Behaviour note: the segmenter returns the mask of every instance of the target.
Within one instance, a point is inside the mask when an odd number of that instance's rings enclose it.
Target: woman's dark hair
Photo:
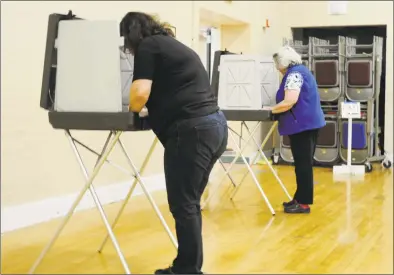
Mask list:
[[[132,53],[135,53],[141,41],[145,38],[154,35],[165,35],[175,37],[175,36],[169,24],[160,22],[150,15],[140,12],[128,12],[123,18],[120,24],[120,35],[124,37],[124,48]]]

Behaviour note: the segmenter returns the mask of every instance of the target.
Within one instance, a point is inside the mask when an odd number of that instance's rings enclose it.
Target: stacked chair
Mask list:
[[[290,45],[300,54],[303,60],[303,64],[309,68],[315,76],[320,95],[322,108],[326,119],[326,126],[320,131],[314,157],[316,166],[332,166],[342,162],[347,162],[347,149],[348,126],[347,119],[341,119],[340,106],[343,101],[356,101],[361,103],[362,114],[360,119],[353,120],[352,131],[352,164],[365,164],[367,173],[372,170],[371,162],[382,161],[383,166],[387,168],[391,167],[391,162],[380,153],[378,136],[379,132],[379,117],[378,113],[383,43],[383,38],[374,36],[372,45],[358,45],[355,39],[339,36],[337,42],[333,45],[329,41],[311,37],[306,45],[300,41],[284,40],[284,45]],[[286,163],[294,163],[287,135],[280,138],[279,154],[275,149],[272,157],[274,164],[282,161]]]
[[[383,38],[374,36],[372,44],[357,44],[356,39],[346,38],[345,43],[345,62],[344,66],[345,78],[344,80],[345,84],[345,100],[360,102],[362,113],[361,119],[353,120],[352,131],[352,163],[359,164],[365,163],[367,173],[372,170],[371,162],[380,160],[387,169],[392,164],[386,159],[384,155],[380,155],[379,141],[378,137],[379,131],[379,105],[380,83],[382,67],[383,43]],[[346,120],[342,120],[340,136],[341,141],[340,156],[343,161],[347,161],[347,134],[348,124]]]
[[[316,164],[324,166],[331,166],[337,163],[339,158],[339,120],[340,116],[339,111],[339,106],[344,94],[344,76],[343,67],[345,60],[345,38],[340,36],[336,44],[332,44],[328,41],[312,37],[310,40],[311,46],[311,71],[315,76],[319,91],[321,103],[326,121],[326,126],[321,129],[318,138],[314,157]]]

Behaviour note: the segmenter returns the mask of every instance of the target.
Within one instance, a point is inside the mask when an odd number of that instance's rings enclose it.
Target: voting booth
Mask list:
[[[150,129],[147,120],[147,114],[129,112],[129,92],[133,74],[133,59],[131,55],[124,52],[117,21],[101,20],[94,21],[77,18],[71,11],[67,14],[53,14],[49,15],[43,74],[40,106],[48,112],[49,122],[53,128],[64,131],[78,162],[86,181],[78,196],[60,226],[31,269],[29,275],[34,272],[58,237],[86,192],[90,192],[107,230],[107,235],[99,251],[103,249],[107,239],[111,239],[126,274],[130,274],[130,270],[114,234],[113,230],[137,184],[139,184],[175,247],[177,247],[177,242],[145,185],[141,175],[157,143],[155,139],[141,167],[137,168],[121,140],[121,135],[126,132],[141,131],[146,131]],[[108,159],[116,144],[120,147],[129,165],[129,169],[120,169],[134,179],[133,183],[114,221],[110,222],[105,213],[93,185],[93,181],[104,164],[110,164],[117,168],[121,167]],[[72,132],[77,130],[94,131],[108,131],[108,136],[100,153],[85,144],[73,137]],[[77,145],[85,148],[98,157],[93,172],[89,175],[79,152]]]
[[[269,107],[275,105],[276,92],[279,86],[279,74],[275,67],[274,61],[271,57],[256,55],[245,55],[219,51],[215,54],[215,58],[212,83],[216,84],[212,86],[218,99],[218,103],[228,122],[236,121],[241,123],[241,128],[246,130],[249,138],[246,139],[229,125],[229,136],[235,147],[235,155],[227,170],[225,167],[225,172],[216,189],[212,191],[204,203],[203,207],[210,201],[215,194],[226,177],[229,177],[235,188],[230,198],[233,199],[248,174],[252,175],[253,183],[256,185],[272,215],[276,214],[269,200],[251,167],[257,160],[260,157],[264,160],[289,199],[292,199],[284,185],[264,153],[263,148],[277,127],[277,120],[275,122]],[[235,183],[230,174],[231,170],[240,158],[246,166],[247,170],[239,183]],[[255,135],[263,121],[273,121],[272,126],[261,144],[257,142]],[[251,144],[258,148],[257,153],[253,159],[249,162],[244,154],[245,149]],[[238,143],[235,136],[237,136],[245,142],[242,148]],[[249,127],[247,122],[255,123],[254,127]]]

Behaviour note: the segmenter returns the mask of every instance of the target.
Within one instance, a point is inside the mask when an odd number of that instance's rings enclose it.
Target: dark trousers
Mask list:
[[[305,131],[295,134],[289,136],[291,149],[293,156],[295,168],[296,180],[297,184],[297,188],[293,198],[296,201],[301,204],[313,204],[314,183],[313,178],[313,159],[315,151],[318,134],[318,129]]]
[[[169,207],[172,214],[175,220],[176,232],[178,243],[178,254],[174,261],[172,270],[176,273],[187,274],[201,274],[201,270],[203,262],[202,221],[200,203],[201,197],[207,184],[211,170],[216,162],[226,149],[228,134],[227,123],[223,113],[219,112],[203,117],[196,118],[175,122],[166,133],[166,137],[161,140],[164,145],[165,150],[164,155],[164,164]]]

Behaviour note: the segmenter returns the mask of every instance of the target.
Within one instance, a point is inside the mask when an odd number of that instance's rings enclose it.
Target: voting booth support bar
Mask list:
[[[86,183],[64,218],[61,224],[28,273],[33,274],[46,255],[52,247],[69,221],[86,192],[89,190],[102,219],[107,231],[107,235],[99,249],[101,253],[108,238],[112,241],[126,274],[131,274],[130,270],[113,231],[118,221],[135,189],[136,185],[139,183],[163,226],[176,249],[177,245],[176,240],[164,219],[141,177],[140,173],[131,159],[123,143],[120,139],[122,132],[118,131],[110,132],[100,154],[86,145],[72,137],[70,131],[66,130],[65,132],[79,165],[86,180]],[[105,163],[108,163],[132,176],[135,179],[119,211],[112,224],[109,222],[102,205],[93,185],[94,180]],[[94,167],[93,173],[89,175],[80,153],[76,145],[78,144],[99,156]],[[118,144],[127,160],[131,170],[120,167],[108,159],[116,144]],[[144,170],[157,143],[156,137],[141,168],[141,173]]]
[[[262,143],[260,147],[254,136],[256,132],[259,128],[262,122],[258,121],[256,125],[251,129],[247,126],[245,121],[240,121],[245,127],[249,136],[245,141],[245,145],[241,147],[238,144],[235,138],[234,133],[238,135],[235,130],[229,127],[229,135],[235,147],[236,154],[232,161],[226,170],[225,166],[221,162],[225,170],[225,172],[215,189],[211,192],[207,199],[203,202],[202,209],[203,209],[208,205],[211,200],[217,193],[225,178],[228,177],[235,187],[230,199],[234,199],[246,177],[246,176],[250,174],[256,187],[257,187],[272,215],[276,214],[271,204],[260,183],[251,166],[255,163],[258,157],[262,157],[271,172],[283,190],[287,197],[291,200],[292,198],[275,170],[273,168],[267,157],[264,155],[263,149],[270,137],[277,128],[278,122],[276,121],[274,122]],[[236,185],[230,174],[231,170],[234,166],[239,157],[241,157],[243,162],[246,166],[247,170],[244,174],[240,182]],[[254,144],[258,149],[257,154],[250,164],[248,162],[244,154],[244,151],[247,147],[252,140]],[[246,113],[241,111],[228,111],[231,112],[237,112]],[[228,113],[225,109],[224,114]],[[229,115],[231,119],[232,114]]]

